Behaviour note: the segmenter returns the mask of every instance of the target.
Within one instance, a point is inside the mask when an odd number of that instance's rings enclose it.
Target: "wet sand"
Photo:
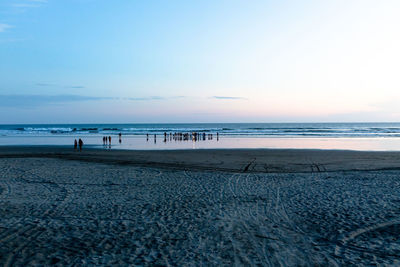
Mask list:
[[[209,149],[187,150],[122,150],[94,149],[86,148],[81,152],[76,152],[72,148],[63,146],[34,146],[30,147],[18,146],[12,147],[0,146],[0,158],[30,157],[53,158],[112,164],[168,168],[194,170],[207,170],[237,172],[282,173],[303,172],[339,171],[360,170],[400,170],[400,152],[390,152],[334,150],[292,149]]]
[[[53,264],[72,265],[127,265],[193,265],[230,266],[234,265],[265,266],[336,266],[356,264],[361,265],[400,265],[400,163],[400,153],[302,150],[207,150],[185,151],[111,151],[89,150],[79,153],[60,147],[25,148],[21,147],[0,147],[0,264],[4,266]]]

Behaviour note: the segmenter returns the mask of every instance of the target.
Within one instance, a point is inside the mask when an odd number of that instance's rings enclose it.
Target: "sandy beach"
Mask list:
[[[94,149],[86,148],[81,152],[77,152],[68,146],[0,146],[0,158],[30,158],[34,157],[73,160],[110,164],[134,166],[159,167],[176,169],[222,171],[235,172],[270,173],[287,173],[308,172],[366,170],[400,170],[400,152],[333,150],[295,149],[209,149],[187,150],[138,150]]]
[[[400,152],[369,152],[321,150],[264,150],[258,149],[226,150],[135,151],[101,150],[89,149],[79,153],[65,147],[0,147],[0,262],[2,266],[25,265],[111,265],[228,266],[295,266],[396,265],[400,265],[400,194]]]

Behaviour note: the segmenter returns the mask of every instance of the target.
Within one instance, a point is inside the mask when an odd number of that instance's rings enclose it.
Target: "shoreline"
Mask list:
[[[51,158],[120,165],[127,165],[160,168],[169,168],[182,170],[202,170],[236,172],[267,173],[308,173],[319,172],[396,170],[400,170],[400,151],[365,151],[343,150],[297,149],[220,149],[174,150],[120,150],[116,149],[108,150],[96,148],[86,148],[81,152],[76,152],[69,146],[53,146],[0,146],[0,158]]]
[[[112,136],[112,149],[127,150],[171,150],[194,149],[307,149],[338,150],[373,151],[400,151],[400,138],[394,137],[391,138],[367,137],[336,138],[332,137],[295,137],[291,138],[287,137],[236,137],[222,136],[218,139],[204,140],[196,140],[164,139],[163,136],[159,136],[155,139],[150,135],[148,140],[145,136],[123,136],[121,142],[118,142],[118,136]],[[104,143],[101,136],[16,136],[0,137],[0,146],[34,146],[38,147],[43,146],[63,146],[68,147],[72,145],[77,138],[81,138],[85,144],[85,148],[103,148],[110,145]]]

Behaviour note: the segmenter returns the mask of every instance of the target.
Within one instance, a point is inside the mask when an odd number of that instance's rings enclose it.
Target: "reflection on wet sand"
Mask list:
[[[282,138],[278,137],[245,137],[213,134],[209,139],[206,133],[206,140],[203,140],[203,134],[198,134],[194,140],[192,133],[185,141],[184,135],[181,136],[167,133],[166,138],[162,135],[152,141],[153,136],[147,135],[123,135],[123,142],[113,142],[112,149],[144,150],[205,149],[210,149],[249,148],[254,149],[259,148],[280,149],[325,149],[348,150],[375,151],[400,151],[400,138],[393,137],[389,138],[327,138],[306,137],[300,138],[286,137]],[[85,144],[85,147],[92,147],[101,148],[105,147],[109,148],[108,142],[104,141],[108,146],[104,146],[102,136],[84,135],[76,136],[0,136],[0,146],[25,145],[50,145],[69,146],[73,149],[74,140],[81,138]],[[118,138],[117,134],[111,138]],[[161,143],[156,140],[161,138]]]
[[[202,132],[194,132],[190,133],[174,132],[175,133],[169,132],[171,133],[164,132],[164,137],[163,142],[165,143],[169,141],[193,141],[195,142],[200,141],[213,140],[213,134],[211,133],[206,134],[205,132],[201,133]],[[154,134],[154,139],[156,144],[156,142],[157,135],[155,134]],[[219,139],[219,135],[217,132],[217,142]],[[147,137],[146,140],[149,141],[148,138],[149,134],[146,134]]]

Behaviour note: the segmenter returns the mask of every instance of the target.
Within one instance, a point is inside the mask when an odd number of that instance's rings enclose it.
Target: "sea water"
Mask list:
[[[111,149],[187,149],[210,148],[289,148],[334,149],[400,151],[400,123],[183,123],[181,124],[52,124],[0,125],[0,145],[71,145],[75,139],[81,138],[86,145],[102,148],[110,149],[109,145],[103,146],[102,136],[112,136]],[[174,133],[201,133],[201,138],[191,139],[185,141],[172,138]],[[121,132],[122,139],[120,144],[118,136]],[[207,135],[203,141],[203,133]],[[163,138],[165,133],[168,138]]]

